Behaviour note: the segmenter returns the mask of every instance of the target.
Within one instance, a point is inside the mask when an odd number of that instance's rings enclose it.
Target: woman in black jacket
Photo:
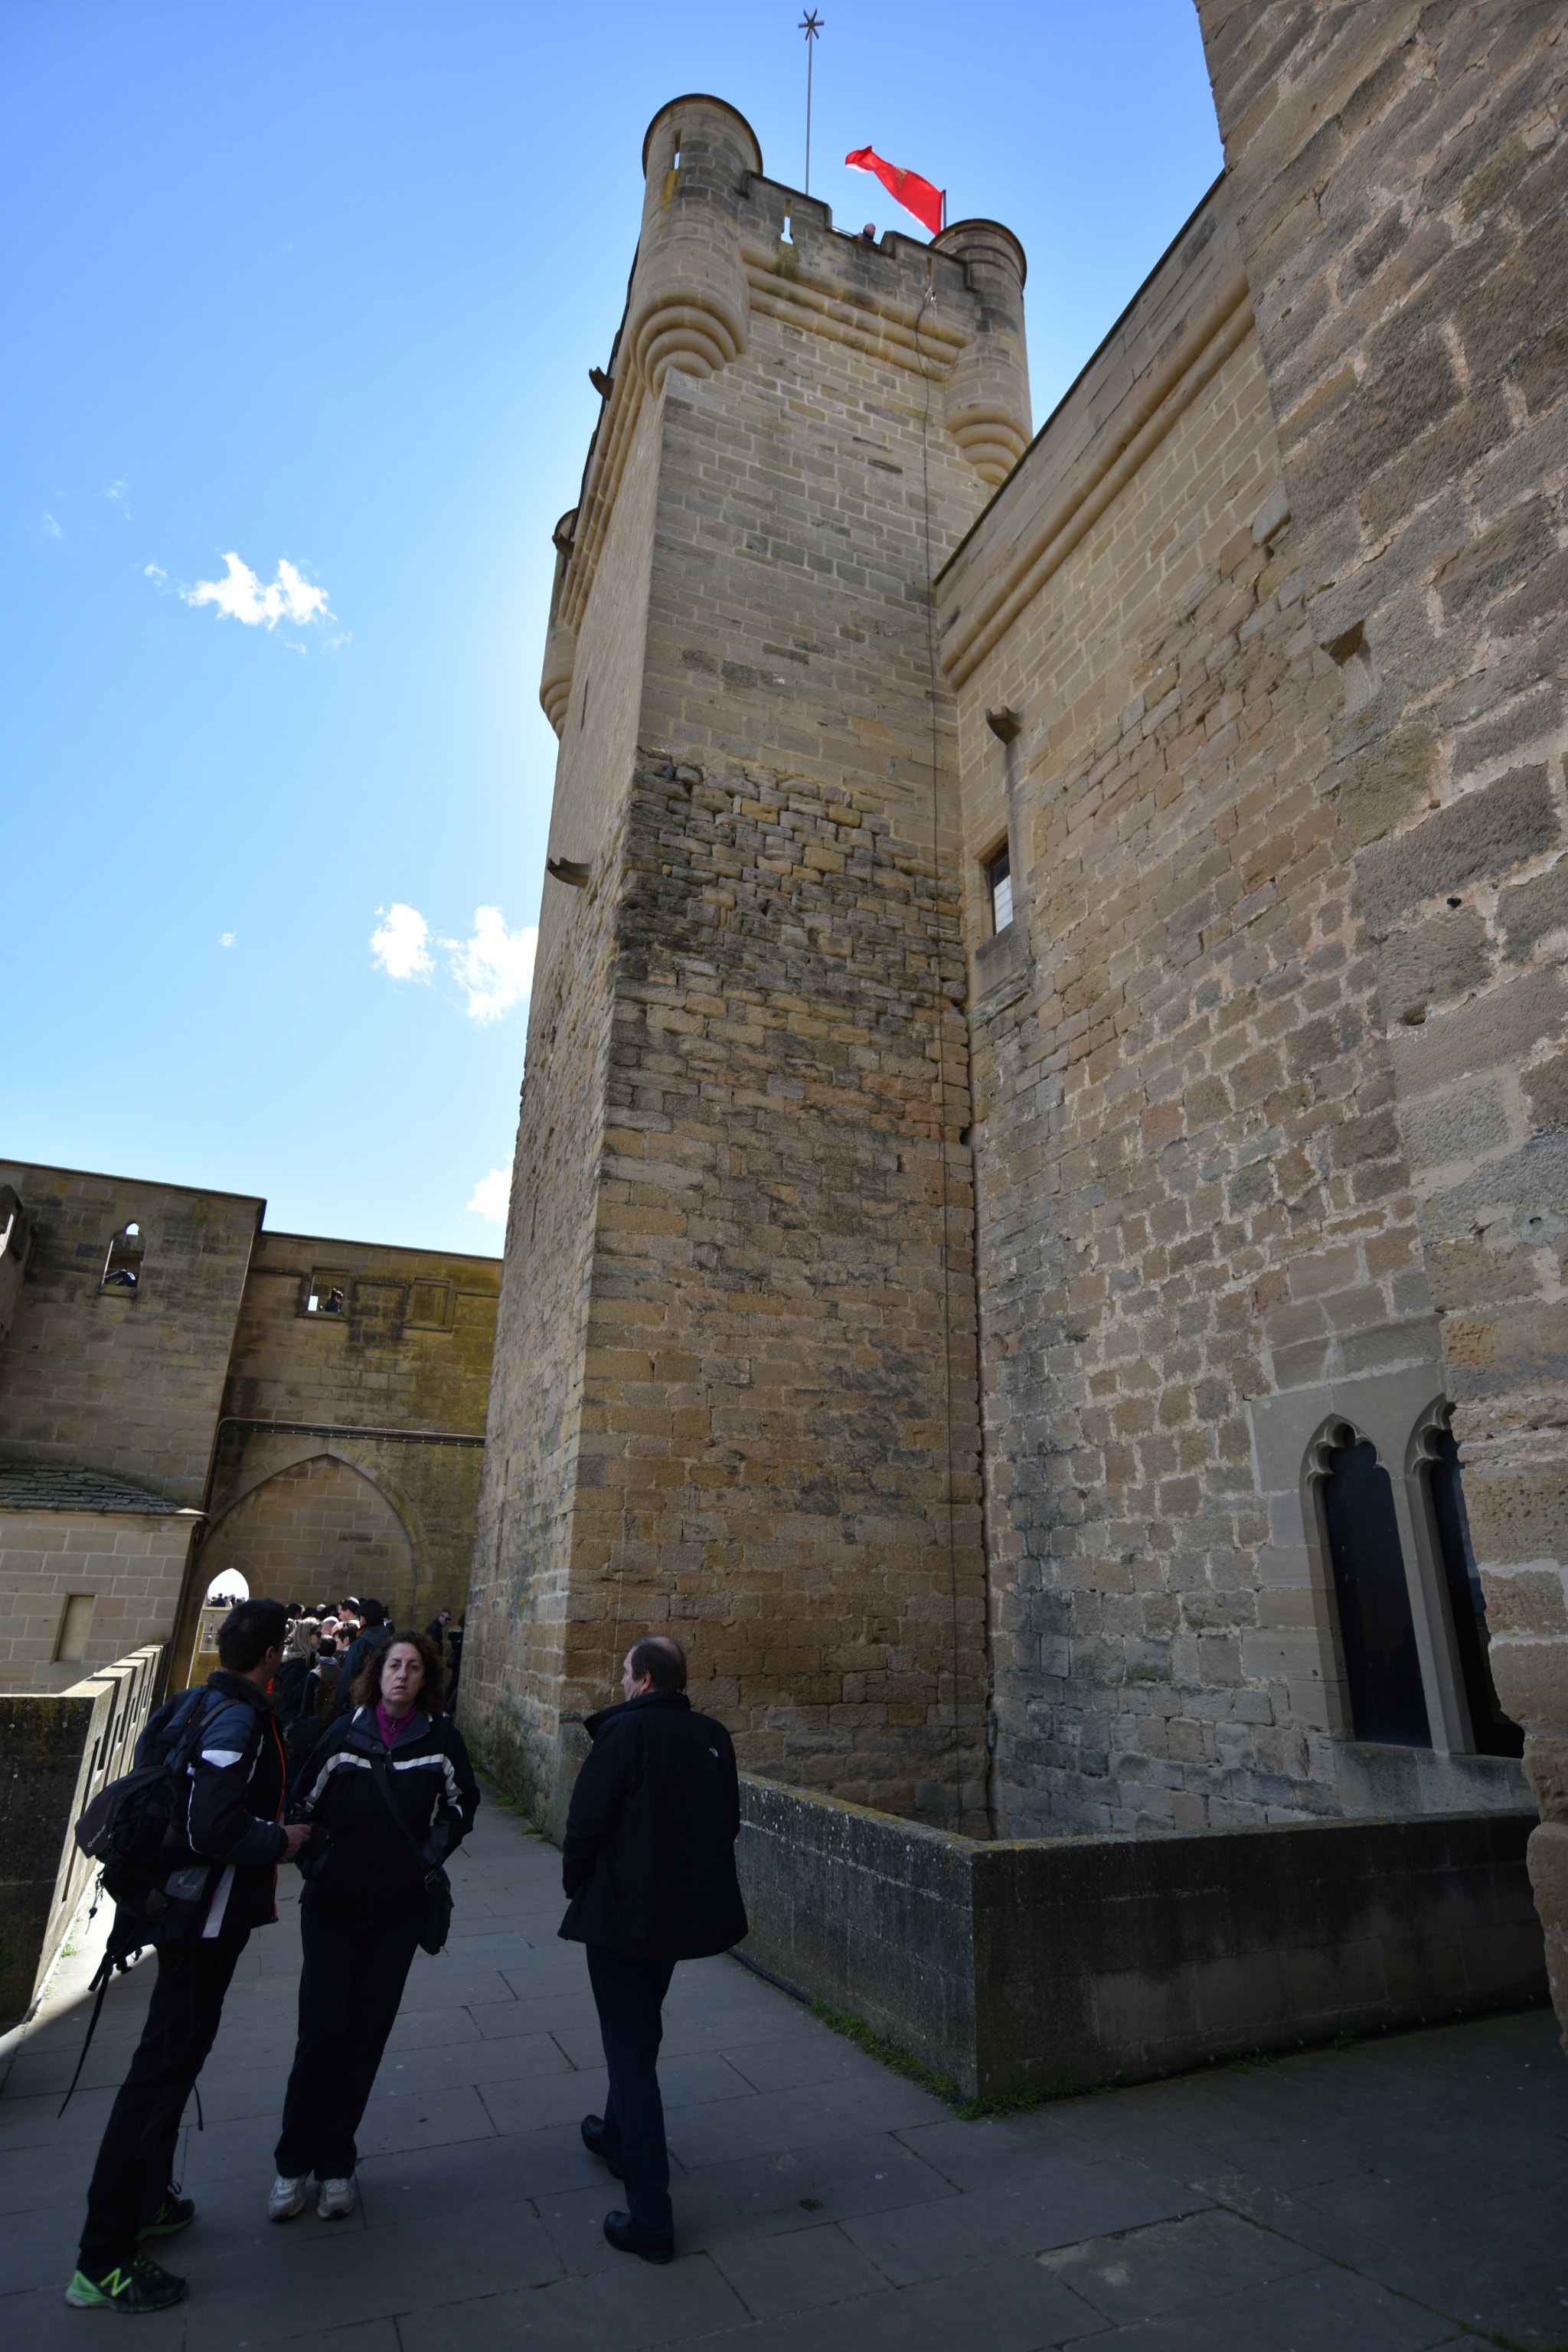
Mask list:
[[[422,1633],[397,1633],[365,1661],[353,1693],[353,1711],[337,1716],[306,1761],[296,1790],[300,1816],[313,1825],[300,1901],[302,1957],[296,2054],[286,2094],[268,2217],[280,2222],[304,2210],[311,2172],[320,2183],[319,2212],[326,2220],[352,2213],[356,2203],[354,2140],[397,2011],[426,1912],[426,1874],[448,1858],[473,1822],[480,1796],[462,1738],[441,1709],[443,1671],[433,1645]]]

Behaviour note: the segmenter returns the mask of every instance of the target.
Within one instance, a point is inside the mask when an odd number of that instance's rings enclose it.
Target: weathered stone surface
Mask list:
[[[95,1868],[75,1845],[71,1829],[87,1804],[111,1780],[131,1769],[135,1745],[158,1693],[163,1650],[154,1644],[58,1692],[0,1691],[0,2029],[25,2015],[66,1934]]]
[[[1437,739],[1429,726],[1418,724],[1390,737],[1347,761],[1339,779],[1341,809],[1351,837],[1359,846],[1380,839],[1406,818],[1429,803],[1430,783],[1437,761]]]
[[[1421,1017],[1427,1006],[1463,995],[1483,985],[1490,971],[1486,919],[1472,908],[1447,910],[1388,939],[1378,951],[1379,982],[1384,1016],[1391,1024]]]
[[[1423,900],[1460,890],[1477,877],[1491,880],[1552,845],[1559,825],[1544,763],[1508,773],[1493,784],[1472,791],[1425,821],[1370,847],[1357,864],[1363,909],[1373,937],[1384,936],[1394,919]]]
[[[1524,1860],[1534,1816],[1509,1811],[1411,1822],[1317,1824],[1154,1840],[1079,1838],[1028,1843],[981,1843],[755,1781],[744,1781],[739,1862],[752,1929],[741,1951],[800,1992],[858,2016],[972,2096],[1144,2078],[1243,2047],[1279,2047],[1540,1998],[1546,1972]],[[1530,1873],[1555,1903],[1557,1855],[1530,1843]]]

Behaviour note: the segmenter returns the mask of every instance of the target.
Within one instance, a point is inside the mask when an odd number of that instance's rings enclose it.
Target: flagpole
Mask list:
[[[823,21],[813,9],[805,15],[798,26],[805,34],[807,51],[807,89],[805,181],[803,193],[809,194],[809,178],[811,133],[813,48],[823,26]]]

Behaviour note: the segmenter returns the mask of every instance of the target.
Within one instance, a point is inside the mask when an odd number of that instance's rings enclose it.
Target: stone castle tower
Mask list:
[[[473,1580],[464,1726],[552,1820],[631,1633],[670,1622],[689,1643],[695,1688],[763,1777],[1010,1839],[1539,1809],[1530,1861],[1563,2003],[1568,1999],[1568,1534],[1565,1530],[1568,808],[1563,499],[1568,499],[1568,201],[1557,12],[1205,0],[1199,11],[1227,166],[1031,442],[1017,244],[992,222],[868,245],[765,176],[749,129],[717,100],[683,98],[654,118],[637,266],[577,509],[563,520],[542,698],[562,738]]]
[[[646,195],[636,264],[577,507],[562,519],[541,700],[561,740],[517,1157],[469,1627],[470,1695],[490,1750],[544,1813],[557,1817],[582,1742],[562,1726],[611,1699],[628,1640],[668,1621],[690,1647],[694,1696],[733,1726],[744,1763],[779,1777],[968,1827],[984,1822],[985,1605],[979,1496],[973,1187],[952,696],[937,664],[931,580],[1027,445],[1031,428],[1018,242],[994,222],[959,222],[930,246],[892,232],[875,244],[833,232],[826,207],[767,179],[750,125],[719,99],[689,95],[659,109],[645,140]]]

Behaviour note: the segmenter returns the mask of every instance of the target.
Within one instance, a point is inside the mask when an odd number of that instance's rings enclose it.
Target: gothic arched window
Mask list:
[[[1450,1429],[1429,1430],[1425,1444],[1428,1465],[1426,1474],[1457,1649],[1469,1715],[1475,1753],[1519,1758],[1523,1754],[1523,1732],[1500,1708],[1490,1672],[1485,1601],[1476,1564],[1462,1488],[1458,1447]]]
[[[1342,1425],[1321,1454],[1321,1490],[1355,1738],[1363,1741],[1430,1748],[1431,1736],[1392,1486],[1373,1445]]]

